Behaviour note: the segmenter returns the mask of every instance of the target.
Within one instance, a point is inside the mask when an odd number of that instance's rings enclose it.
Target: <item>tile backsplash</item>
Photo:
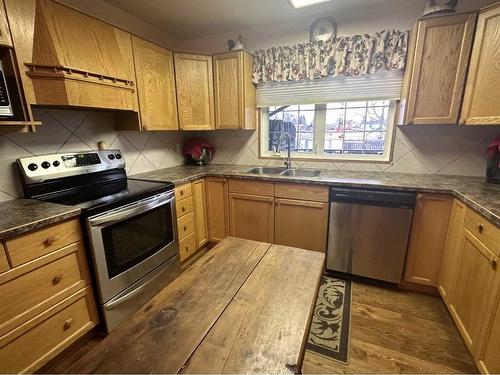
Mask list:
[[[98,111],[79,111],[36,108],[34,116],[44,124],[38,128],[36,133],[8,133],[0,137],[0,201],[12,199],[22,196],[18,173],[13,164],[17,158],[51,153],[97,150],[97,142],[104,141],[108,148],[120,149],[123,153],[126,161],[127,173],[132,174],[179,165],[183,163],[183,157],[176,153],[176,144],[182,143],[182,136],[180,132],[154,132],[120,131],[114,130],[113,116],[110,112]]]

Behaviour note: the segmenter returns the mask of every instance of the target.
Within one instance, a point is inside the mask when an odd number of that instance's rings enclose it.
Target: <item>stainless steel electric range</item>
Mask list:
[[[82,209],[82,223],[86,229],[88,245],[93,263],[96,287],[106,330],[110,332],[124,320],[130,316],[149,299],[179,275],[181,271],[178,253],[178,242],[175,215],[174,185],[170,183],[161,183],[128,179],[126,174],[124,158],[119,150],[108,150],[46,155],[18,159],[18,165],[21,173],[25,197],[79,207]]]

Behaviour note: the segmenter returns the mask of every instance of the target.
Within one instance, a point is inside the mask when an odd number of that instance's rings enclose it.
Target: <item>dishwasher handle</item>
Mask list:
[[[336,202],[351,203],[364,204],[380,206],[413,208],[415,206],[416,196],[415,192],[408,192],[389,190],[376,190],[352,188],[342,188],[332,187],[330,193],[330,201]]]

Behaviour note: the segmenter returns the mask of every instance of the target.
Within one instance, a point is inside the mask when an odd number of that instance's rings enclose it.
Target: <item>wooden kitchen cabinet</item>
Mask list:
[[[139,105],[141,125],[141,130],[178,130],[177,100],[176,97],[174,71],[173,56],[173,52],[140,38],[133,36],[132,39]]]
[[[454,198],[453,202],[450,217],[443,254],[441,262],[441,266],[438,279],[438,289],[444,301],[448,303],[451,302],[451,297],[452,297],[457,275],[457,272],[462,253],[463,228],[466,210],[466,205],[462,202]]]
[[[230,232],[231,236],[263,242],[274,243],[274,197],[270,196],[264,196],[247,194],[229,193],[230,221]]]
[[[453,198],[447,195],[423,193],[425,194],[418,194],[412,222],[404,281],[430,286],[437,287],[439,273],[442,255],[444,249]]]
[[[234,51],[213,55],[214,82],[215,102],[215,125],[217,129],[256,129],[256,99],[255,87],[252,82],[253,56],[245,51]]]
[[[5,46],[12,47],[12,41],[10,33],[10,30],[6,13],[4,1],[0,0],[0,45]]]
[[[275,244],[291,246],[315,251],[326,252],[328,215],[328,203],[275,198]]]
[[[179,126],[181,130],[211,130],[215,128],[214,111],[213,79],[212,62],[212,56],[198,54],[174,53],[175,77],[176,83]]]
[[[500,98],[498,94],[500,91],[500,65],[498,62],[500,58],[499,54],[500,48],[500,3],[495,4],[482,10],[479,15],[472,53],[463,103],[461,121],[467,125],[486,124],[500,124]]]
[[[469,59],[471,53],[476,19],[476,13],[463,13],[451,15],[431,17],[419,20],[413,28],[410,40],[409,52],[399,111],[399,124],[458,124],[463,95]]]
[[[194,212],[195,225],[195,229],[196,237],[195,235],[196,245],[197,249],[204,245],[208,242],[208,228],[207,215],[206,192],[205,179],[201,179],[193,182],[192,183],[193,206]]]
[[[4,246],[1,242],[0,245],[0,273],[1,273],[8,270],[10,268],[6,255],[5,251]]]
[[[228,184],[225,178],[210,177],[205,179],[206,189],[207,220],[208,222],[209,240],[213,242],[218,242],[225,238],[229,231],[228,194]]]
[[[482,373],[491,374],[496,374],[500,373],[500,295],[500,291],[497,290],[497,297],[493,301],[493,314],[490,322],[484,326],[483,332],[483,336],[481,339],[483,342],[483,347],[478,357],[478,367]]]

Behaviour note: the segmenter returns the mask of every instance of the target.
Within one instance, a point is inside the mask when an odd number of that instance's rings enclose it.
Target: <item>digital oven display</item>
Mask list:
[[[97,153],[91,153],[89,154],[79,154],[67,156],[62,156],[62,159],[66,168],[80,167],[85,166],[93,165],[102,163]]]

